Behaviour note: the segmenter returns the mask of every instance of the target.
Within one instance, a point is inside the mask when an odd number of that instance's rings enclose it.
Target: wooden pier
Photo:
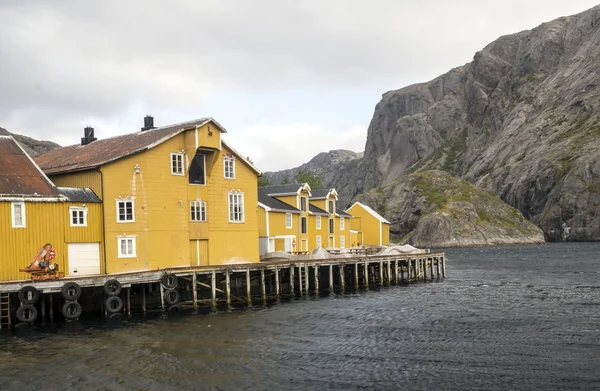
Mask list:
[[[258,304],[273,300],[347,291],[441,279],[446,276],[445,253],[420,253],[382,256],[369,255],[323,259],[311,259],[183,268],[75,278],[39,282],[25,281],[0,283],[0,295],[3,299],[3,310],[0,314],[0,327],[10,327],[16,317],[20,323],[46,322],[62,318],[71,320],[87,317],[130,316],[132,312],[143,313],[156,310],[165,312],[178,310],[183,306],[215,308],[221,304],[230,306],[235,303]]]

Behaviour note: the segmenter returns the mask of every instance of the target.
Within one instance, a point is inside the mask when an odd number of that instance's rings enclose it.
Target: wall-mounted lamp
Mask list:
[[[139,174],[141,170],[140,169],[139,165],[137,163],[134,167],[134,172],[137,174]]]

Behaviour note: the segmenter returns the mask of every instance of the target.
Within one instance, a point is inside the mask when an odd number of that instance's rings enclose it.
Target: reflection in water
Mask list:
[[[41,328],[20,328],[0,334],[0,390],[47,389],[109,390],[254,389],[340,389],[504,390],[599,389],[600,341],[599,321],[600,291],[598,255],[600,244],[553,244],[541,246],[461,249],[447,250],[449,278],[440,283],[416,284],[318,299],[308,298],[262,308],[196,315],[188,313],[146,320],[113,320],[97,324],[73,323]]]

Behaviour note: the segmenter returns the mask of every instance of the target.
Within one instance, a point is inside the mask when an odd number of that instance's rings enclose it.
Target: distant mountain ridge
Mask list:
[[[53,142],[47,141],[42,141],[34,139],[30,137],[25,136],[11,133],[5,129],[0,127],[0,135],[9,135],[13,137],[23,148],[32,158],[36,157],[53,149],[60,147],[60,145]]]

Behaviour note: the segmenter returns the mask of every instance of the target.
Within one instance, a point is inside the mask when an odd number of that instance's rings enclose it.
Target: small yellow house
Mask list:
[[[260,256],[268,252],[281,251],[290,252],[295,251],[297,243],[297,232],[300,222],[301,210],[266,194],[259,189],[258,193],[259,237]]]
[[[53,182],[61,186],[84,186],[92,188],[102,199],[105,241],[105,271],[109,273],[163,269],[187,266],[199,266],[254,262],[259,262],[257,201],[257,179],[261,172],[222,139],[225,129],[211,117],[155,128],[153,118],[146,116],[142,131],[96,141],[92,128],[86,128],[81,144],[57,149],[38,157],[36,161]]]
[[[328,213],[325,223],[325,228],[322,239],[323,247],[347,248],[352,246],[350,239],[350,220],[353,216],[338,208],[338,195],[337,190],[333,189],[323,189],[313,190],[310,199],[310,203],[320,210]],[[316,225],[319,223],[316,220]]]
[[[27,267],[41,248],[47,243],[52,245],[56,254],[53,261],[66,276],[101,274],[102,270],[100,260],[102,253],[102,219],[100,199],[89,189],[56,187],[11,136],[0,136],[0,214],[0,241],[3,255],[0,264],[0,281],[12,281],[29,279],[30,275],[18,270]]]
[[[388,221],[368,206],[359,202],[355,202],[346,212],[354,216],[352,229],[357,231],[357,244],[371,246],[383,245],[385,246],[389,245],[390,237],[390,222]]]

